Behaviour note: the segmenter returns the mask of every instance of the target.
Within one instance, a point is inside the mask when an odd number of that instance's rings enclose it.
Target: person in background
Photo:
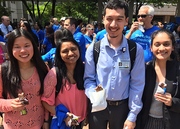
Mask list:
[[[176,22],[176,18],[174,17],[170,19],[170,22],[164,25],[164,29],[166,29],[172,32],[173,32],[173,27],[174,27]]]
[[[7,47],[5,43],[4,42],[0,42],[0,65],[4,62],[8,60],[9,56],[8,58],[7,50]]]
[[[97,34],[99,32],[103,30],[102,27],[102,23],[98,23],[95,29],[95,33]]]
[[[82,27],[81,30],[81,32],[84,36],[86,33],[86,27]]]
[[[59,22],[57,18],[53,18],[53,27],[52,25],[54,32],[58,29],[60,25],[59,26]]]
[[[81,56],[81,50],[79,45],[74,38],[70,35],[69,34],[70,31],[64,30],[65,31],[67,35],[64,35],[60,40],[56,41],[57,45],[57,47],[55,57],[55,66],[56,68],[52,68],[47,75],[44,81],[44,93],[42,97],[41,96],[42,102],[42,103],[47,110],[54,115],[52,119],[51,125],[51,129],[55,129],[59,128],[66,129],[74,128],[78,129],[82,129],[84,124],[83,122],[86,117],[87,113],[87,105],[88,103],[87,98],[85,94],[83,81],[84,69],[84,65]],[[73,122],[68,121],[71,119],[72,120],[72,115],[69,114],[71,113],[75,115],[79,117],[78,118],[76,122],[72,121]],[[60,86],[59,87],[59,92],[56,97],[56,86]],[[56,67],[58,70],[58,74],[61,76],[57,76],[57,74]],[[60,84],[58,85],[57,84],[58,80]]]
[[[45,22],[44,29],[44,37],[46,34],[46,28],[50,26],[50,22]]]
[[[67,34],[70,38],[72,36],[73,37],[72,33],[68,30],[66,29],[59,29],[55,32],[54,33],[54,41],[57,46],[57,41],[66,36]],[[41,56],[44,62],[45,61],[51,61],[53,65],[54,63],[54,59],[56,51],[56,48],[52,48],[49,52],[42,56]]]
[[[81,48],[81,52],[83,63],[85,60],[85,55],[86,47],[85,49],[86,41],[83,34],[80,32],[76,31],[77,25],[77,20],[75,18],[71,17],[67,17],[64,24],[64,28],[68,29],[69,30],[70,30],[73,35],[74,39],[77,41]]]
[[[76,29],[77,32],[81,32],[81,30],[83,23],[82,19],[78,19],[77,22],[78,25]]]
[[[176,24],[173,29],[173,34],[175,37],[175,39],[178,43],[180,40],[180,24]]]
[[[2,24],[0,24],[0,28],[4,35],[3,36],[4,40],[7,42],[8,41],[8,37],[13,30],[12,26],[10,25],[10,21],[9,17],[5,16],[2,16],[1,18]]]
[[[139,44],[143,47],[144,51],[145,62],[147,62],[153,59],[153,55],[151,51],[150,52],[151,37],[152,33],[160,28],[151,24],[152,18],[153,20],[154,12],[154,8],[152,6],[148,5],[144,5],[139,9],[138,16],[137,14],[138,21],[134,22],[132,25],[130,30],[126,32],[126,33],[125,37]],[[139,30],[140,26],[142,29],[143,30]]]
[[[0,28],[0,42],[2,42],[6,43],[4,39],[4,35],[2,31],[1,30]]]
[[[38,48],[39,48],[39,41],[37,35],[36,37],[36,33],[35,35],[34,32],[32,30],[30,25],[28,21],[22,21],[21,24],[21,29],[23,29],[29,32],[33,38],[33,39],[35,42]]]
[[[43,42],[44,38],[44,34],[42,26],[39,22],[36,22],[35,25],[36,32],[39,36],[39,40],[40,46]]]
[[[143,107],[137,118],[136,129],[179,129],[180,113],[180,85],[179,80],[180,68],[179,70],[180,63],[177,59],[177,56],[175,52],[174,53],[174,49],[176,42],[174,36],[171,31],[165,29],[161,29],[154,32],[151,37],[151,50],[153,53],[154,57],[153,61],[148,62],[146,65],[146,78],[144,92],[142,98],[143,103]],[[161,93],[159,89],[163,90],[162,91]]]
[[[49,52],[51,49],[56,47],[54,40],[54,31],[52,27],[50,26],[46,28],[46,35],[43,42],[43,48],[45,49],[45,53]]]
[[[95,42],[96,34],[95,32],[94,34],[94,26],[90,24],[89,23],[86,27],[86,34],[84,35],[86,42],[86,50],[88,48],[90,44]]]
[[[97,33],[95,40],[95,42],[99,41],[104,38],[104,37],[107,33],[106,29],[103,29],[103,30]]]
[[[48,129],[48,124],[44,123],[44,119],[47,120],[48,118],[48,111],[45,116],[45,110],[41,102],[41,95],[43,94],[44,90],[43,82],[45,77],[48,72],[48,68],[43,61],[38,50],[35,42],[30,34],[25,30],[23,29],[17,30],[12,31],[8,39],[7,48],[9,57],[9,61],[2,64],[0,70],[1,75],[0,78],[0,112],[4,112],[4,124],[3,122],[4,129],[16,129],[14,128],[23,129],[40,129],[43,125],[43,129]],[[20,99],[20,93],[24,94],[24,97],[22,97],[22,102]]]
[[[62,17],[60,20],[60,25],[58,29],[62,29],[64,26],[64,22],[66,18],[67,17]]]

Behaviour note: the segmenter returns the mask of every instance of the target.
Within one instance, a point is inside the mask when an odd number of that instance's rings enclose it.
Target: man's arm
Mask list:
[[[96,73],[94,60],[93,55],[93,45],[95,44],[91,44],[88,48],[86,52],[85,61],[85,66],[84,81],[85,93],[89,99],[89,92],[95,92],[95,87],[97,86],[96,81]]]
[[[140,22],[134,22],[131,26],[131,28],[128,34],[127,33],[125,37],[128,39],[130,39],[132,34],[138,29],[139,23]]]
[[[142,97],[143,92],[145,83],[145,67],[144,56],[143,49],[138,43],[137,45],[137,49],[135,62],[133,68],[131,72],[130,86],[129,91],[129,107],[130,111],[128,115],[127,119],[125,123],[126,125],[127,123],[130,125],[135,126],[134,123],[138,114],[142,108],[143,104],[141,99]],[[128,126],[128,129],[131,129],[131,127]],[[130,123],[131,121],[131,124],[128,123]]]

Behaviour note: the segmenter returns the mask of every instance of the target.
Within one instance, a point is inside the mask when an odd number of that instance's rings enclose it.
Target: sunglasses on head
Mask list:
[[[87,29],[94,30],[93,28],[89,28]]]
[[[146,18],[147,16],[151,16],[149,15],[137,15],[137,19],[138,18],[142,17],[140,18]]]

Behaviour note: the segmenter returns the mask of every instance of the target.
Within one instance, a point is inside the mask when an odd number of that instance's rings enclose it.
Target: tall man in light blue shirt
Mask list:
[[[11,34],[9,33],[13,31],[12,25],[11,27],[10,22],[10,21],[9,17],[5,16],[3,16],[1,17],[2,23],[1,25],[0,23],[0,28],[1,30],[4,34],[4,38],[6,42],[7,42],[9,34]]]
[[[89,129],[103,129],[107,128],[107,124],[109,121],[109,129],[124,129],[128,126],[128,129],[134,129],[136,124],[136,118],[141,109],[143,105],[141,99],[144,87],[145,81],[145,67],[143,49],[138,43],[137,47],[134,65],[132,66],[128,47],[128,42],[122,33],[124,26],[128,24],[128,4],[120,0],[110,0],[105,7],[105,12],[103,19],[105,27],[107,33],[101,41],[100,48],[100,52],[98,60],[96,67],[94,62],[93,55],[93,43],[87,48],[86,55],[84,81],[85,92],[89,99],[90,98],[89,93],[92,92],[96,92],[95,89],[97,85],[101,84],[103,88],[107,90],[107,108],[101,111],[91,112],[89,116]],[[131,66],[133,68],[130,72]]]

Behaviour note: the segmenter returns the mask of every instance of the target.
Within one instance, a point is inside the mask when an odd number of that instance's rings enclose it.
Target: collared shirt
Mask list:
[[[84,36],[81,32],[75,31],[74,35],[73,33],[73,38],[77,41],[80,46],[81,50],[82,58],[83,61],[85,61],[85,56],[86,46],[85,48],[86,42]]]
[[[6,29],[6,27],[3,23],[1,24],[0,25],[1,30],[4,34],[4,38],[7,43],[7,38],[5,36],[9,33],[13,31],[13,29],[11,25],[9,25]],[[8,27],[8,32],[7,30]]]
[[[107,35],[105,35],[105,36],[101,41],[100,52],[98,61],[97,66],[97,70],[95,70],[95,65],[93,57],[93,45],[95,44],[91,44],[88,48],[86,52],[85,70],[84,77],[84,81],[85,92],[88,97],[89,97],[89,92],[95,92],[94,88],[98,85],[101,84],[103,88],[107,89],[107,100],[115,101],[124,99],[129,98],[129,107],[130,111],[127,119],[130,121],[135,122],[136,120],[137,115],[140,111],[143,105],[141,99],[145,83],[145,65],[144,58],[143,49],[138,43],[137,46],[136,57],[135,62],[133,68],[131,72],[130,71],[131,65],[129,68],[123,69],[119,69],[118,64],[124,59],[130,59],[129,51],[128,46],[127,40],[123,35],[123,40],[120,46],[117,50],[117,51],[112,48],[109,44],[107,37]],[[122,48],[125,47],[126,49],[123,55]]]

